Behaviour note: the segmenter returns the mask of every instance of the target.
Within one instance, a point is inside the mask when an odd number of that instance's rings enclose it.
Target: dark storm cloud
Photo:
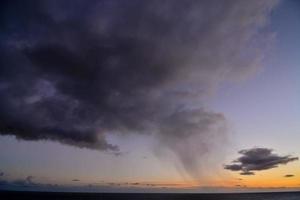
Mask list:
[[[291,162],[295,161],[299,159],[298,157],[294,157],[290,155],[284,156],[280,156],[274,153],[272,149],[262,148],[253,148],[252,149],[242,150],[238,153],[242,155],[242,156],[238,158],[239,159],[233,161],[233,164],[225,165],[224,168],[228,170],[235,171],[240,171],[242,176],[243,175],[254,175],[253,171],[257,171],[266,170],[278,167],[278,165],[284,165],[290,162]]]
[[[288,174],[283,177],[287,178],[290,178],[296,176],[292,174]]]
[[[269,42],[269,35],[263,28],[276,1],[191,1],[155,1],[115,1],[56,1],[50,0],[28,1],[7,1],[2,3],[0,23],[1,28],[0,39],[0,129],[2,135],[15,135],[18,139],[31,140],[50,140],[74,146],[120,153],[117,145],[111,144],[105,139],[107,134],[126,134],[130,133],[155,134],[163,146],[174,151],[187,170],[197,170],[198,161],[193,155],[202,156],[221,147],[220,142],[224,143],[226,136],[226,120],[223,115],[204,108],[204,98],[212,94],[219,83],[225,80],[240,80],[255,72],[261,65],[260,61]]]

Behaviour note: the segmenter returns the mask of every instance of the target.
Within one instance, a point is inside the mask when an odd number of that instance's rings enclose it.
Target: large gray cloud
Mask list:
[[[126,134],[130,133],[155,134],[163,146],[173,150],[189,171],[197,168],[195,155],[201,156],[220,146],[220,142],[226,137],[226,120],[223,115],[205,108],[205,98],[213,93],[219,83],[223,81],[243,79],[256,71],[261,65],[261,60],[269,43],[269,35],[264,28],[268,21],[269,15],[276,2],[268,0],[246,1],[178,1],[136,1],[82,1],[11,1],[3,2],[1,6],[0,63],[0,129],[2,135],[13,135],[20,139],[29,140],[50,140],[74,146],[107,151],[119,152],[118,146],[107,142],[106,135],[115,133]]]
[[[298,158],[290,155],[282,156],[272,153],[273,149],[261,148],[251,148],[253,149],[242,150],[238,152],[240,153],[239,154],[243,155],[237,159],[233,161],[233,164],[225,165],[224,168],[228,170],[235,171],[240,171],[242,176],[243,175],[254,175],[254,171],[259,171],[266,170],[278,167],[280,165],[284,165],[290,162],[292,162],[300,159]]]

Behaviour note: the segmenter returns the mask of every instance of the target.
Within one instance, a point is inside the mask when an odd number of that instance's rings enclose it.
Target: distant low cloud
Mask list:
[[[10,182],[7,182],[10,184],[21,187],[30,187],[38,185],[37,183],[34,183],[33,179],[35,178],[32,176],[28,176],[24,179],[21,179]]]
[[[46,184],[33,181],[34,177],[32,176],[27,176],[26,178],[13,180],[0,180],[0,191],[3,190],[7,190],[28,191],[58,191],[64,187],[59,186],[56,184]]]
[[[0,172],[0,177],[4,176],[4,172]]]
[[[81,180],[78,179],[74,179],[71,181],[75,182],[79,182]]]
[[[36,183],[33,181],[34,177],[32,176],[27,176],[27,177],[23,179],[19,179],[10,181],[8,180],[0,180],[0,190],[2,189],[6,190],[5,189],[17,188],[17,189],[37,187],[41,186],[44,184]],[[0,175],[2,174],[2,176],[4,175],[3,171]]]
[[[27,176],[25,180],[26,180],[26,182],[30,183],[34,183],[33,182],[34,177],[32,176]]]
[[[248,149],[239,151],[239,152],[242,156],[232,162],[232,164],[225,165],[224,168],[225,169],[233,171],[239,171],[241,175],[255,175],[254,171],[259,171],[266,170],[278,167],[280,165],[281,165],[298,160],[300,158],[289,155],[283,156],[282,156],[275,154],[272,149],[264,148],[251,148],[253,149]]]
[[[283,177],[290,178],[296,176],[292,174],[288,174]]]
[[[239,185],[235,185],[235,187],[248,187],[246,185],[242,185],[238,184]]]
[[[105,183],[106,182],[99,184],[93,184],[96,186],[103,186],[120,187],[146,187],[144,188],[153,187],[157,187],[159,188],[166,187],[170,188],[179,186],[183,186],[182,184],[166,183],[160,183],[142,182],[109,182]]]

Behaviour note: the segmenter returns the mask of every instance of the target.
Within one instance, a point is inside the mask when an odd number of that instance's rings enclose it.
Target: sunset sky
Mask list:
[[[300,54],[300,0],[284,0],[280,1],[264,0],[194,1],[190,0],[142,1],[95,0],[57,1],[21,1],[1,1],[0,14],[0,189],[25,190],[114,192],[214,192],[300,190]]]

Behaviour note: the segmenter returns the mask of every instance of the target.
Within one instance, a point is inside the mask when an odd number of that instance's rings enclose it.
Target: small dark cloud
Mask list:
[[[74,179],[71,181],[75,182],[79,182],[81,180],[78,179]]]
[[[226,169],[233,171],[240,171],[242,168],[242,166],[238,164],[233,164],[231,165],[226,165],[225,168]]]
[[[255,175],[254,172],[246,171],[242,172],[241,171],[240,175]]]
[[[33,182],[34,177],[32,176],[27,176],[25,180],[27,181],[25,182],[32,184]]]
[[[137,182],[109,182],[104,185],[115,186],[121,187],[124,186],[126,187],[127,186],[133,186],[144,185],[144,184]]]
[[[4,176],[4,172],[0,172],[0,177]]]
[[[290,178],[296,176],[292,174],[288,174],[283,177]]]
[[[157,185],[153,184],[146,184],[146,186],[151,187],[155,187]]]
[[[238,153],[242,155],[242,156],[232,162],[232,164],[226,165],[225,164],[224,169],[230,170],[233,171],[239,171],[241,175],[255,175],[254,171],[259,171],[266,170],[278,167],[280,165],[286,164],[290,162],[295,161],[299,159],[298,157],[294,157],[290,155],[282,156],[275,154],[272,149],[264,148],[251,148],[253,149],[242,150]]]

